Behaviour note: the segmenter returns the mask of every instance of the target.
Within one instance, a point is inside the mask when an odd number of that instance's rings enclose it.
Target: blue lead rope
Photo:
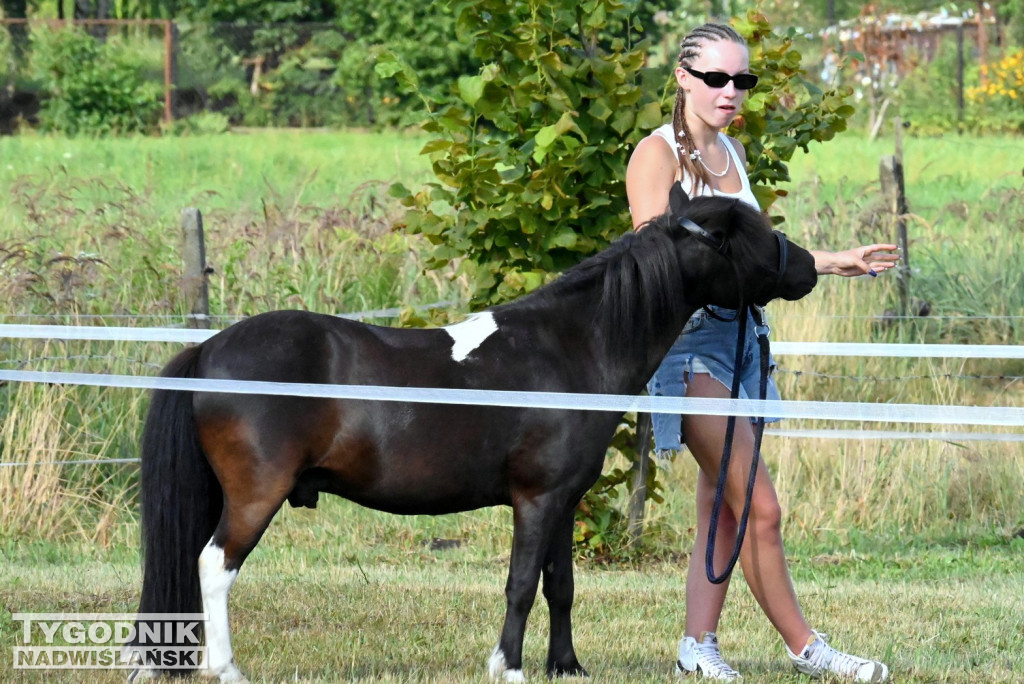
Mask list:
[[[755,423],[755,439],[752,459],[743,508],[733,552],[722,574],[716,577],[714,569],[714,553],[718,524],[723,503],[728,468],[732,453],[732,445],[735,431],[736,415],[728,417],[724,446],[709,525],[705,562],[707,578],[713,584],[721,584],[729,578],[739,557],[745,535],[759,460],[765,422],[763,415],[757,417]],[[765,324],[762,313],[759,308],[750,305],[749,310],[756,318],[755,331],[760,351],[760,371],[759,398],[765,401],[767,392],[770,328]],[[731,399],[739,398],[740,382],[747,322],[746,311],[741,307],[736,358],[733,371],[734,375],[731,390]]]

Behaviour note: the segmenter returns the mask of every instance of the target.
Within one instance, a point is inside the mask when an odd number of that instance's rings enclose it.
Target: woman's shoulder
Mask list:
[[[671,146],[670,139],[653,131],[652,133],[639,141],[631,154],[631,159],[639,159],[648,161],[659,160],[669,160],[673,165],[677,163],[676,154]]]
[[[676,152],[673,145],[674,132],[671,124],[665,124],[652,132],[638,142],[632,154],[633,157],[639,156],[643,158],[671,158],[675,164],[676,158]]]
[[[652,131],[644,140],[655,139],[659,139],[670,147],[678,146],[675,136],[674,127],[672,123],[666,123]]]

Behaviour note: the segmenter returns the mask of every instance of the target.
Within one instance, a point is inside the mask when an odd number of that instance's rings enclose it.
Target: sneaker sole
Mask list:
[[[885,666],[876,662],[873,669],[871,677],[868,681],[872,683],[879,683],[887,681],[888,677],[888,672]]]
[[[858,679],[855,674],[852,681],[861,682],[868,682],[874,684],[888,681],[888,672],[886,667],[882,664],[875,662],[870,678],[866,679]],[[794,669],[799,673],[814,678],[818,678],[829,675],[840,676],[825,670],[820,672],[808,671],[794,665]]]
[[[716,681],[742,681],[742,674],[730,680],[714,677],[710,677],[705,675],[698,664],[697,669],[692,671],[685,669],[682,664],[681,661],[677,660],[675,666],[676,674],[683,677],[696,676]]]

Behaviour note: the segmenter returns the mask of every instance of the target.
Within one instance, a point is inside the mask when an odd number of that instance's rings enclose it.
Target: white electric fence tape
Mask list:
[[[303,396],[328,398],[577,410],[641,411],[655,413],[729,415],[769,415],[781,418],[799,418],[954,425],[1024,426],[1024,409],[1008,407],[984,407],[828,402],[769,401],[521,392],[370,386],[321,385],[165,378],[135,376],[0,370],[0,380],[117,387]],[[1024,358],[1024,347],[1009,345],[963,345],[775,342],[771,350],[778,355],[893,357],[916,358]],[[219,331],[191,329],[37,325],[0,325],[0,337],[36,339],[201,343]],[[828,429],[824,430],[774,429],[765,432],[770,436],[839,439],[933,439],[947,441],[1024,441],[1024,434],[994,433],[855,430]],[[138,459],[115,459],[102,462],[134,462]]]
[[[765,429],[764,436],[804,438],[858,440],[876,439],[889,440],[933,440],[951,442],[987,441],[991,442],[1024,442],[1024,434],[1016,433],[991,433],[940,431],[895,431],[873,430],[831,429]]]
[[[40,383],[249,394],[294,396],[341,399],[472,405],[483,406],[683,414],[757,416],[761,415],[782,418],[810,418],[894,423],[927,423],[953,425],[1024,426],[1024,408],[792,401],[644,396],[380,386],[368,385],[337,385],[206,379],[195,379],[78,373],[0,370],[0,380]]]
[[[866,343],[787,342],[772,342],[771,349],[774,355],[928,358],[961,358],[1024,359],[1024,345],[902,344]],[[217,334],[218,330],[84,326],[26,325],[0,325],[0,338],[80,340],[107,341],[135,341],[200,343]]]

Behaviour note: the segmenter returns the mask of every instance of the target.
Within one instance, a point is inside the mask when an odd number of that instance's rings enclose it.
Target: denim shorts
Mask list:
[[[710,316],[701,308],[685,324],[683,331],[666,356],[647,385],[650,396],[685,397],[687,378],[693,374],[707,373],[731,391],[734,375],[739,321],[720,321]],[[740,370],[740,398],[759,399],[760,373],[760,354],[757,342],[753,317],[748,313],[747,329],[744,341],[743,361]],[[682,433],[682,415],[654,414],[652,418],[656,450],[679,450],[684,439]],[[769,357],[770,374],[767,382],[766,399],[771,400],[781,399],[772,375],[775,369],[774,359]],[[710,306],[714,313],[728,319],[736,315],[733,310]],[[775,422],[780,419],[766,417],[765,422]]]

